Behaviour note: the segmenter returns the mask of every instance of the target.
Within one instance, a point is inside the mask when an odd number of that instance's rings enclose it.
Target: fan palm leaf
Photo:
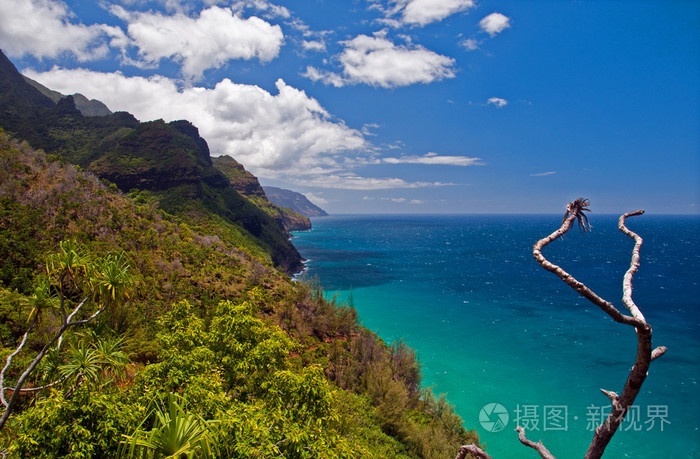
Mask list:
[[[127,436],[120,446],[119,458],[127,458],[154,459],[158,458],[173,459],[194,459],[214,457],[211,435],[208,423],[195,414],[186,412],[184,399],[180,404],[176,395],[169,394],[165,406],[158,404],[154,410],[155,419],[153,428],[149,431],[143,431],[140,426],[133,435]],[[141,424],[151,417],[150,413]]]

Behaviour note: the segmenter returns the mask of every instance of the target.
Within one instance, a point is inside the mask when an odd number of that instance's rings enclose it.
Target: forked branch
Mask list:
[[[639,210],[623,214],[619,219],[618,228],[635,242],[629,268],[623,278],[623,303],[631,315],[624,314],[609,302],[602,298],[559,266],[546,259],[542,253],[544,247],[568,232],[576,220],[583,232],[591,227],[585,212],[589,211],[589,203],[587,199],[580,198],[567,205],[566,213],[560,227],[548,236],[539,240],[533,246],[533,257],[543,268],[555,274],[582,296],[596,305],[617,322],[635,327],[638,342],[635,363],[631,370],[621,394],[611,391],[601,389],[602,393],[610,400],[612,406],[610,414],[604,422],[595,429],[595,433],[584,459],[599,459],[618,428],[621,424],[639,392],[644,381],[651,362],[665,353],[667,349],[663,345],[652,350],[651,338],[652,330],[641,312],[632,299],[632,279],[639,266],[640,250],[643,241],[641,237],[627,228],[625,222],[628,217],[642,215],[645,211]],[[526,439],[525,430],[520,426],[516,426],[521,443],[536,450],[543,459],[556,459],[540,441],[536,443]],[[487,454],[474,445],[461,446],[457,459],[463,459],[468,453],[478,458],[490,458]]]
[[[645,211],[639,210],[623,214],[619,219],[618,226],[621,231],[635,241],[630,264],[623,280],[623,302],[631,315],[623,314],[609,302],[603,299],[560,267],[548,261],[541,252],[544,247],[564,234],[572,227],[574,220],[578,220],[579,224],[585,231],[588,220],[584,213],[588,209],[589,201],[581,198],[568,205],[564,220],[559,229],[536,243],[533,248],[533,256],[542,267],[554,273],[581,295],[596,305],[618,322],[635,327],[638,341],[636,358],[621,395],[611,391],[601,390],[611,401],[612,409],[606,420],[596,428],[593,439],[585,456],[586,459],[600,458],[636,398],[645,379],[651,361],[666,353],[666,347],[658,347],[652,351],[651,338],[651,327],[646,321],[643,315],[632,299],[632,279],[639,266],[640,250],[643,241],[641,237],[627,228],[625,222],[628,217],[642,215]],[[519,427],[522,442],[525,432]],[[531,442],[528,446],[538,445]],[[541,455],[542,451],[535,447]]]

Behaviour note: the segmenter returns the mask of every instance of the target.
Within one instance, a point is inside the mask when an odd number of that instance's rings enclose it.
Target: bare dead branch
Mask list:
[[[105,305],[90,316],[88,318],[81,320],[67,323],[68,326],[73,326],[82,325],[88,323],[94,319],[99,315],[105,310],[107,306]]]
[[[623,314],[609,302],[603,299],[563,269],[547,260],[541,252],[544,247],[568,232],[576,219],[580,228],[585,231],[591,225],[584,212],[588,211],[589,200],[580,198],[567,205],[566,213],[560,228],[533,245],[533,257],[545,269],[555,274],[582,296],[598,306],[617,322],[635,327],[638,342],[635,363],[630,372],[621,395],[613,391],[601,389],[602,393],[611,401],[612,409],[605,421],[595,429],[595,433],[584,459],[599,459],[634,402],[646,377],[651,362],[661,356],[667,351],[667,347],[659,346],[652,351],[651,341],[652,329],[641,312],[632,299],[632,280],[639,267],[640,249],[643,242],[641,237],[626,227],[625,222],[628,217],[642,215],[645,210],[639,210],[623,214],[618,221],[618,228],[635,241],[629,268],[623,277],[623,303],[632,316]],[[541,442],[532,442],[526,438],[524,429],[518,425],[519,440],[525,445],[536,450],[543,459],[554,459],[554,457]],[[480,458],[489,456],[474,445],[461,446],[457,459],[463,459],[468,452]]]
[[[650,362],[663,354],[667,348],[659,347],[652,352],[651,341],[651,327],[632,299],[632,279],[639,266],[640,248],[643,242],[641,237],[627,228],[625,222],[628,217],[642,215],[645,211],[639,210],[623,214],[618,221],[618,228],[635,242],[631,258],[630,266],[623,278],[623,303],[632,316],[623,314],[609,302],[600,297],[560,267],[548,261],[541,253],[542,248],[568,231],[572,226],[574,219],[578,219],[579,224],[588,222],[586,217],[580,215],[587,208],[588,200],[579,199],[569,204],[561,227],[549,236],[538,241],[533,248],[533,256],[542,267],[554,273],[581,295],[598,306],[616,321],[635,327],[638,341],[636,358],[621,395],[611,391],[601,390],[611,400],[612,408],[606,420],[596,428],[593,439],[585,456],[586,459],[600,458],[610,440],[620,425],[639,392],[646,377]]]
[[[656,348],[655,348],[651,356],[651,361],[653,361],[659,357],[660,357],[666,353],[667,349],[665,346],[660,346]]]
[[[26,342],[27,337],[33,326],[29,326],[31,327],[25,332],[21,341],[14,352],[13,352],[7,357],[5,365],[0,373],[0,400],[5,407],[7,407],[8,403],[5,398],[5,390],[6,390],[4,385],[5,373],[11,364],[13,357],[17,355],[21,351],[24,346]]]
[[[637,211],[626,213],[619,218],[618,227],[621,231],[635,241],[635,245],[633,249],[630,265],[623,278],[623,296],[622,301],[634,317],[646,323],[645,318],[632,299],[632,279],[640,264],[640,250],[643,240],[640,236],[628,229],[625,225],[625,221],[627,217],[640,215],[644,214],[644,210],[637,210]]]
[[[455,459],[465,459],[468,453],[473,456],[478,459],[491,459],[493,458],[477,446],[473,444],[469,445],[463,445],[460,449]]]
[[[619,403],[619,396],[616,392],[612,391],[608,391],[601,388],[601,392],[609,398],[613,406],[614,406]]]
[[[601,425],[596,428],[593,439],[585,456],[586,459],[596,459],[601,457],[607,445],[621,423],[629,409],[633,404],[646,378],[651,361],[666,353],[666,347],[659,347],[652,351],[652,329],[632,299],[632,279],[639,266],[640,250],[643,240],[635,233],[628,229],[625,225],[625,218],[644,214],[643,209],[621,215],[617,226],[621,231],[635,241],[629,268],[626,273],[623,280],[623,301],[625,305],[637,321],[635,325],[638,343],[635,363],[631,370],[617,404],[613,403],[612,409],[608,417]]]
[[[50,388],[63,382],[67,377],[62,377],[62,378],[51,383],[40,386],[35,387],[23,388],[20,389],[20,392],[24,393],[28,393],[35,392],[49,388]],[[9,391],[13,391],[18,390],[15,388],[9,388],[9,387],[4,390]]]
[[[545,269],[555,274],[582,296],[601,308],[605,312],[618,322],[633,326],[639,325],[639,321],[635,318],[623,314],[609,302],[603,299],[559,266],[548,261],[541,252],[544,247],[553,241],[559,238],[570,230],[574,221],[578,218],[578,214],[575,208],[570,210],[571,203],[567,208],[567,213],[568,217],[564,220],[560,228],[548,236],[539,240],[533,247],[533,255],[536,261]]]
[[[70,323],[71,320],[76,313],[79,312],[82,307],[85,303],[87,301],[88,297],[86,297],[81,301],[71,313],[70,315],[66,316],[65,315],[65,311],[63,312],[64,318],[64,323]],[[61,335],[58,341],[57,345],[57,349],[60,349],[63,339],[63,335]]]
[[[525,434],[525,430],[522,426],[517,426],[516,429],[519,433],[519,439],[521,443],[527,446],[536,450],[540,455],[544,459],[556,459],[542,443],[541,441],[536,443],[532,441],[527,439]]]
[[[106,309],[106,305],[98,310],[86,319],[72,322],[65,322],[61,327],[45,345],[18,379],[12,395],[5,406],[5,410],[0,418],[0,431],[3,428],[22,391],[22,387],[30,375],[38,365],[46,354],[51,348],[55,342],[60,341],[67,330],[74,326],[86,324],[94,319]],[[87,298],[79,304],[69,316],[64,316],[68,319],[73,317],[83,305]],[[4,394],[5,388],[0,386],[0,394]]]

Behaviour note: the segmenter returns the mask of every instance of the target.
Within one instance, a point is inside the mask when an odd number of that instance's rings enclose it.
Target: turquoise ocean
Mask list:
[[[496,459],[538,457],[536,453],[518,443],[515,424],[526,426],[529,440],[542,441],[558,459],[583,457],[595,427],[610,407],[600,388],[620,392],[635,358],[636,339],[633,327],[621,326],[536,263],[531,253],[533,243],[558,228],[562,216],[350,216],[312,218],[313,230],[295,233],[293,242],[307,262],[303,277],[318,277],[327,295],[355,305],[362,323],[388,342],[402,339],[415,350],[422,365],[423,386],[445,395],[469,428],[476,428],[488,452]],[[606,458],[700,458],[700,218],[696,216],[642,216],[628,219],[628,227],[644,238],[640,268],[633,282],[633,298],[653,328],[653,345],[669,347],[667,354],[654,362],[634,407],[606,451]],[[629,265],[633,242],[617,229],[617,216],[592,215],[593,230],[583,233],[576,229],[544,249],[545,255],[622,310],[622,278]]]

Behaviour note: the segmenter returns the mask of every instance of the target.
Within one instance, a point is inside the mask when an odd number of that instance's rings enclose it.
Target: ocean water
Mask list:
[[[543,442],[558,459],[583,457],[597,424],[610,407],[600,388],[621,392],[635,357],[636,343],[634,328],[618,324],[534,261],[531,252],[533,243],[557,229],[562,216],[335,216],[312,219],[312,231],[296,233],[293,242],[307,261],[305,276],[318,276],[326,294],[354,304],[364,325],[378,333],[387,342],[402,339],[417,352],[423,371],[423,385],[438,394],[445,393],[468,428],[475,428],[494,459],[538,457],[534,451],[521,445],[514,430],[516,422],[528,428],[528,439]],[[652,363],[648,377],[634,407],[606,451],[606,458],[700,458],[700,217],[645,215],[628,219],[628,227],[645,238],[641,251],[641,266],[633,281],[633,298],[653,328],[653,344],[668,346],[668,353]],[[617,216],[592,215],[592,232],[573,231],[545,248],[544,254],[626,313],[621,301],[623,276],[628,267],[633,242],[616,229]]]

